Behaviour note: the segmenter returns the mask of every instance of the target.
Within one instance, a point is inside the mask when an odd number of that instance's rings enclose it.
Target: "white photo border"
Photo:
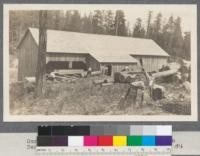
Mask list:
[[[197,71],[198,73],[197,66],[197,4],[138,4],[103,4],[99,5],[95,4],[4,4],[3,11],[3,122],[36,122],[40,121],[49,122],[49,121],[54,122],[68,121],[72,122],[87,121],[100,121],[105,122],[109,121],[114,121],[118,122],[123,121],[142,121],[144,122],[149,121],[153,122],[154,121],[160,121],[164,122],[171,121],[179,121],[183,122],[192,121],[198,121],[198,106],[197,83]],[[90,7],[97,9],[124,9],[133,5],[137,5],[139,6],[143,5],[152,6],[156,5],[158,7],[166,7],[164,6],[169,5],[172,7],[182,7],[185,11],[190,8],[194,15],[194,22],[193,27],[191,30],[191,115],[97,115],[53,115],[11,115],[9,109],[9,11],[12,10],[61,10],[72,9],[70,10],[86,9]]]

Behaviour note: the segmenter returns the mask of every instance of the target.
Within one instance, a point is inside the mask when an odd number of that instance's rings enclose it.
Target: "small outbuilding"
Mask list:
[[[107,35],[91,34],[64,31],[52,30],[47,30],[47,42],[46,65],[47,71],[51,71],[55,69],[81,69],[86,70],[90,67],[94,71],[98,71],[107,68],[108,70],[108,75],[113,75],[114,72],[118,72],[122,70],[127,67],[131,70],[137,70],[142,61],[143,66],[148,72],[157,71],[164,65],[166,64],[168,59],[169,55],[151,39],[144,39],[128,37],[123,37]],[[23,37],[18,46],[18,57],[19,61],[18,68],[18,80],[22,80],[26,77],[36,76],[35,75],[37,64],[38,49],[39,39],[39,30],[35,28],[29,28]]]

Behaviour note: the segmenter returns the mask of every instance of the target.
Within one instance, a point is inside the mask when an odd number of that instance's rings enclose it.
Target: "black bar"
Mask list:
[[[74,128],[74,134],[77,135],[90,135],[90,126],[76,126],[72,127]]]
[[[62,135],[60,136],[66,135],[66,131],[65,133],[66,129],[65,131],[66,127],[67,126],[52,126],[52,135],[54,136],[58,136]]]
[[[90,135],[90,126],[38,126],[38,136],[77,136]]]
[[[38,126],[38,136],[51,136],[52,130],[51,131],[51,126]]]
[[[90,127],[88,126],[52,126],[52,136],[79,136],[86,135],[90,135]]]

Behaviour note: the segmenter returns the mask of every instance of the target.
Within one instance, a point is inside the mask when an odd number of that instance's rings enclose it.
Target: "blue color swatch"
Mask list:
[[[155,146],[155,136],[142,136],[142,146]]]

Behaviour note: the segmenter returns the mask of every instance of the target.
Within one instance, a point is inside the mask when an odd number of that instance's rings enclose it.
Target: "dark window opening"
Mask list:
[[[87,70],[87,67],[85,63],[81,61],[74,61],[72,64],[72,69],[82,69]]]
[[[108,76],[111,76],[112,74],[112,65],[108,64],[110,65],[107,65],[108,69]]]
[[[65,61],[51,61],[47,63],[46,68],[47,73],[49,73],[57,69],[68,69],[69,67],[69,62]]]
[[[139,60],[140,61],[140,65],[143,66],[143,61],[141,57]]]

